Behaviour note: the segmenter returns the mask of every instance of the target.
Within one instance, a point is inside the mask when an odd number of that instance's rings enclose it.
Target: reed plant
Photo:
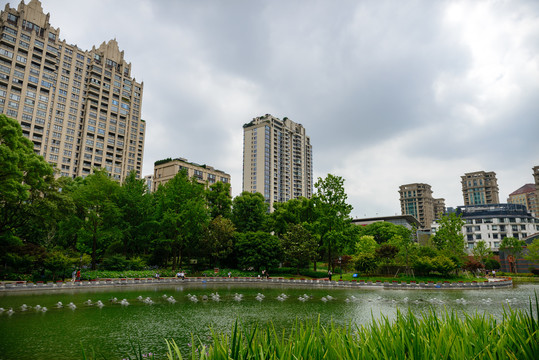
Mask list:
[[[193,347],[187,358],[194,360],[263,359],[282,359],[286,360],[309,359],[481,359],[539,359],[539,306],[536,296],[534,309],[531,302],[529,312],[505,309],[501,321],[488,314],[466,314],[462,316],[455,311],[446,310],[440,317],[432,310],[416,315],[410,311],[406,312],[398,311],[395,320],[389,320],[386,316],[379,320],[373,319],[370,325],[360,326],[352,325],[338,326],[333,323],[324,326],[319,320],[296,321],[293,327],[287,331],[278,331],[272,323],[264,325],[243,326],[237,320],[230,335],[212,331],[212,342],[208,345],[201,343]],[[173,340],[167,342],[169,360],[183,359],[179,346]]]

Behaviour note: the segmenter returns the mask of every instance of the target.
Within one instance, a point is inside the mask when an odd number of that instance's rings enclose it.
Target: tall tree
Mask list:
[[[0,241],[0,245],[7,245],[21,242],[17,234],[21,229],[27,226],[30,221],[35,220],[47,221],[48,211],[53,209],[55,205],[51,203],[50,198],[56,190],[52,167],[40,156],[34,154],[32,142],[24,137],[20,126],[17,121],[0,114]]]
[[[206,248],[210,257],[210,265],[213,266],[215,259],[219,264],[224,260],[232,253],[234,246],[234,242],[235,228],[231,220],[220,215],[217,216],[217,217],[211,220],[206,231],[206,239],[205,237]]]
[[[77,246],[80,251],[91,254],[91,265],[92,269],[96,269],[97,261],[110,244],[121,239],[121,229],[119,225],[121,217],[121,212],[117,204],[120,187],[118,183],[110,179],[110,178],[105,170],[94,169],[94,173],[83,179],[73,191],[72,196],[77,209],[78,221],[71,224],[78,228],[77,235]]]
[[[230,219],[231,215],[232,198],[231,197],[231,187],[230,183],[216,182],[209,187],[205,192],[208,205],[209,212],[212,219],[214,219],[219,216]]]
[[[303,224],[304,227],[309,228],[316,218],[316,214],[313,200],[302,197],[298,198],[292,199],[282,203],[274,203],[274,211],[269,216],[268,222],[269,224],[269,229],[274,232],[277,236],[281,236],[285,234],[291,225]]]
[[[120,189],[118,199],[118,205],[121,212],[122,241],[123,247],[123,255],[127,257],[130,255],[145,253],[148,249],[152,234],[157,230],[157,222],[153,220],[152,193],[147,191],[147,187],[143,179],[136,179],[136,172],[131,172],[125,180]]]
[[[311,261],[315,259],[317,251],[317,243],[315,238],[300,224],[290,225],[288,232],[282,237],[282,246],[284,254],[286,260],[290,262],[292,266],[296,267],[298,274],[301,267],[307,265]]]
[[[522,255],[525,245],[525,241],[512,237],[505,237],[502,241],[499,249],[507,253],[514,258],[514,262],[509,262],[510,266],[510,272],[517,272],[518,258]]]
[[[492,252],[490,248],[489,248],[484,240],[481,240],[476,242],[472,250],[472,253],[475,259],[479,262],[484,266],[487,259],[492,256]]]
[[[238,196],[233,199],[232,220],[238,232],[254,232],[263,230],[266,223],[268,209],[268,205],[265,200],[262,194],[258,193],[252,193],[244,191]]]
[[[256,232],[252,232],[238,233],[235,246],[239,264],[242,269],[252,268],[258,271],[264,268],[268,270],[277,267],[282,257],[282,251],[280,242],[278,238],[266,232],[260,231]]]
[[[346,226],[350,224],[351,219],[349,215],[353,207],[346,203],[347,197],[344,188],[344,178],[328,174],[325,179],[319,178],[315,184],[317,191],[313,198],[318,217],[316,221],[315,228],[318,235],[320,244],[326,252],[328,261],[328,266],[332,266],[332,261],[334,253],[341,244],[338,243],[344,239],[343,233]]]
[[[169,181],[161,188],[157,191],[158,201],[158,213],[162,214],[160,226],[162,238],[170,240],[173,261],[172,266],[175,269],[182,266],[182,262],[184,257],[194,251],[199,249],[199,244],[204,234],[204,230],[209,220],[208,212],[205,200],[203,185],[199,184],[195,179],[189,179],[186,171],[180,171],[174,178]]]
[[[465,254],[465,243],[464,236],[462,233],[462,228],[465,223],[458,214],[458,216],[454,213],[450,213],[445,216],[444,214],[440,220],[440,226],[436,232],[432,240],[436,248],[446,253],[457,266],[462,265]]]

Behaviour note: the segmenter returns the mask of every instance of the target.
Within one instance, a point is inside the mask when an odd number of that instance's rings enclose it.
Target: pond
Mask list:
[[[230,332],[237,318],[245,324],[273,322],[277,329],[288,329],[298,319],[320,318],[322,323],[351,324],[366,324],[383,316],[393,319],[397,310],[420,312],[432,309],[438,313],[447,309],[471,313],[484,312],[500,317],[507,305],[514,309],[529,310],[529,302],[539,285],[528,284],[507,288],[476,290],[440,290],[334,289],[264,284],[188,284],[184,285],[152,285],[140,287],[119,287],[46,291],[0,292],[0,307],[4,309],[0,314],[0,359],[34,359],[39,358],[82,359],[81,343],[87,351],[92,349],[110,359],[119,359],[128,354],[133,355],[131,341],[145,353],[153,352],[163,359],[166,351],[165,339],[174,339],[184,351],[188,351],[192,334],[209,344],[210,327],[219,332]],[[24,311],[23,303],[29,307]],[[104,306],[96,305],[99,300]],[[59,301],[63,307],[56,306]]]

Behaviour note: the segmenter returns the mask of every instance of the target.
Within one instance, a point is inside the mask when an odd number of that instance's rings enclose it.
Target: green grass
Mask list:
[[[332,323],[326,326],[318,320],[297,321],[289,332],[277,331],[272,323],[262,326],[256,325],[249,327],[240,325],[237,320],[230,335],[212,332],[212,342],[208,345],[201,343],[193,349],[188,358],[193,360],[264,359],[389,359],[393,358],[416,359],[539,359],[539,317],[537,313],[539,306],[535,299],[535,319],[530,301],[530,313],[505,309],[502,321],[497,321],[493,316],[476,314],[460,316],[454,311],[447,310],[441,317],[431,311],[417,316],[410,312],[406,313],[398,311],[395,322],[384,318],[365,326],[337,326]],[[172,340],[167,342],[168,350],[167,359],[172,360],[183,359],[177,344]]]

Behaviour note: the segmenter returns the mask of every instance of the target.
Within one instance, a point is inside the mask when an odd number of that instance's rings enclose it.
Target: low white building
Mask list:
[[[484,205],[474,205],[457,207],[455,211],[457,215],[460,215],[465,224],[461,230],[464,235],[468,250],[473,249],[475,243],[481,240],[485,241],[492,251],[498,252],[501,242],[506,237],[513,237],[519,239],[523,239],[533,234],[539,233],[539,219],[534,217],[527,210],[525,206],[518,204],[488,204]],[[431,231],[434,236],[439,225],[436,221],[432,226]]]

